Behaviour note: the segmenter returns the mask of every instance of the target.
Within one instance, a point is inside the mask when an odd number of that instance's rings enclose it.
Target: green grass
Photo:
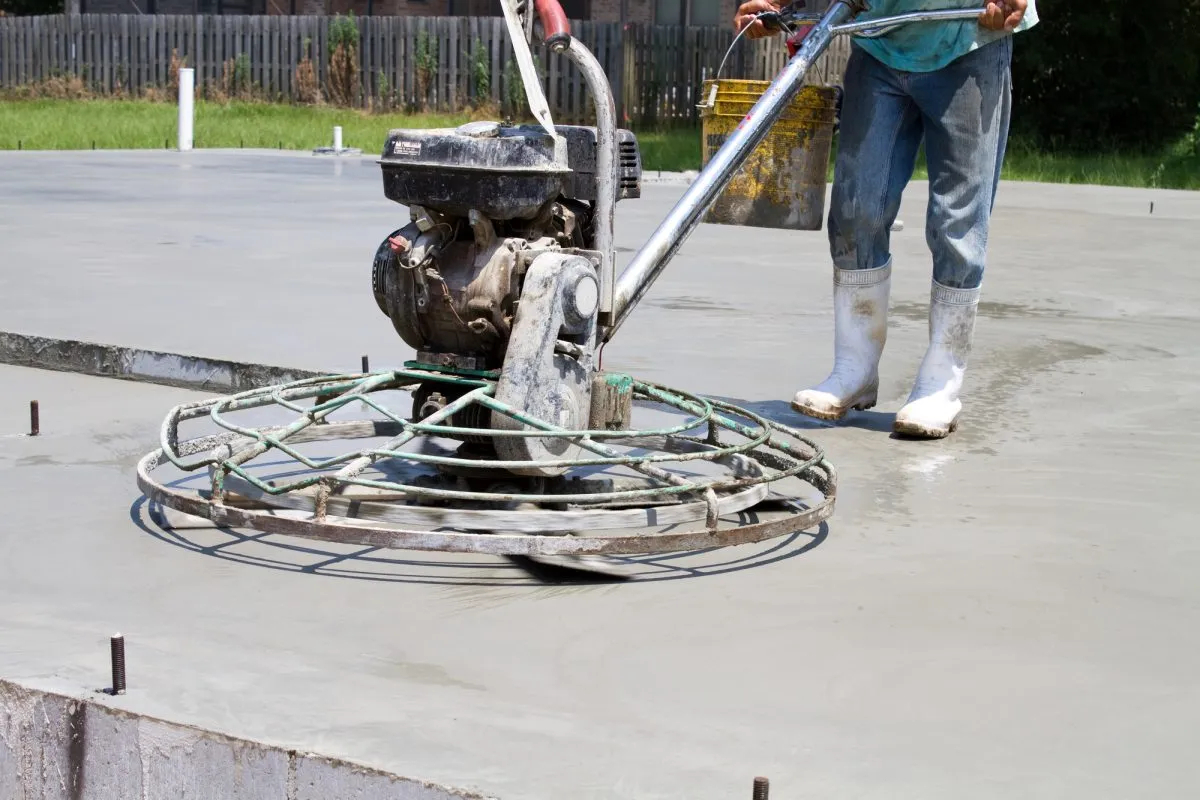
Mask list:
[[[361,148],[366,153],[381,152],[388,129],[399,127],[432,127],[461,124],[469,119],[468,115],[365,114],[354,110],[251,103],[220,104],[196,102],[194,141],[197,148],[275,148],[307,150],[332,144],[332,127],[342,126],[344,146]],[[80,101],[40,99],[0,102],[0,149],[39,149],[90,149],[94,144],[97,149],[158,149],[175,146],[177,110],[172,104],[130,100],[90,100]]]
[[[643,160],[643,170],[650,171],[679,172],[699,169],[701,161],[701,135],[696,129],[685,129],[665,132],[639,132],[637,136]]]
[[[1047,153],[1028,146],[1019,140],[1010,142],[1002,175],[1005,180],[1055,183],[1167,188],[1200,190],[1200,152],[1190,139],[1186,139],[1165,153],[1153,154],[1104,153],[1084,155]],[[701,155],[700,135],[692,129],[662,133],[639,134],[646,170],[678,171],[699,168]],[[923,180],[928,177],[923,157],[918,163],[913,177]],[[832,181],[832,163],[828,175]]]
[[[446,115],[372,114],[343,109],[247,103],[216,104],[199,101],[196,111],[195,145],[200,148],[278,148],[304,150],[331,144],[332,126],[342,125],[345,145],[371,153],[380,152],[389,128],[453,126],[470,119],[468,114]],[[176,110],[172,104],[130,100],[36,100],[0,100],[0,149],[80,149],[97,148],[154,149],[174,146]],[[1010,144],[1003,175],[1009,180],[1191,189],[1200,189],[1200,150],[1195,133],[1165,153],[1072,155],[1041,152],[1016,141]],[[648,171],[686,171],[700,168],[701,137],[695,128],[662,132],[639,132],[644,168]],[[916,178],[926,177],[923,163],[918,163]]]
[[[1200,190],[1200,153],[1184,151],[1186,143],[1159,154],[1113,153],[1085,154],[1060,154],[1040,151],[1017,140],[1009,143],[1002,174],[1004,180],[1070,184],[1090,184],[1114,186]],[[925,166],[922,160],[916,169],[916,178],[928,178]]]

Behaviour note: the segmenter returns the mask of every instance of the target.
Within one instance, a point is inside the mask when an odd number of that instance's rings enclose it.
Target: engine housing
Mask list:
[[[536,219],[547,205],[561,198],[590,204],[595,202],[598,183],[596,172],[597,129],[580,126],[557,126],[555,138],[537,125],[508,126],[493,122],[472,122],[455,129],[415,130],[401,129],[390,131],[381,160],[385,196],[407,206],[418,205],[450,216],[465,217],[472,209],[495,221]],[[636,138],[629,130],[617,131],[619,171],[617,200],[640,197],[641,160]]]
[[[378,305],[404,341],[418,352],[418,361],[461,370],[494,370],[501,366],[526,267],[537,253],[553,249],[585,253],[594,249],[593,215],[599,183],[596,171],[597,129],[583,126],[558,126],[554,137],[538,126],[475,122],[454,129],[390,131],[380,162],[385,196],[410,208],[411,222],[388,236],[378,247],[373,266],[373,292]],[[641,161],[636,138],[630,131],[619,130],[617,200],[640,197]]]

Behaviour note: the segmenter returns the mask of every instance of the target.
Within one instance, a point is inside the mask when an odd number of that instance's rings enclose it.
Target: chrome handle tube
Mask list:
[[[619,179],[617,151],[617,125],[615,103],[608,77],[599,61],[579,40],[572,38],[570,44],[565,50],[565,55],[579,68],[592,95],[596,111],[597,146],[596,157],[597,191],[594,220],[594,246],[601,254],[603,263],[598,271],[601,278],[600,313],[611,312],[615,293],[614,210]]]
[[[901,26],[914,23],[965,21],[977,18],[985,12],[986,8],[975,8],[973,9],[952,9],[917,11],[878,19],[847,23],[835,26],[831,32],[835,35],[852,35],[862,38],[878,38]]]

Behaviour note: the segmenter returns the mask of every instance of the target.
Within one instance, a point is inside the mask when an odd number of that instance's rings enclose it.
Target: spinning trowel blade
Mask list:
[[[638,563],[595,556],[508,556],[509,561],[523,569],[533,577],[547,583],[608,582],[622,582],[634,578],[636,574],[645,568]]]
[[[542,89],[524,31],[517,12],[517,0],[500,0],[503,11],[508,33],[512,42],[514,53],[530,108],[534,116],[551,136],[556,135],[548,104]]]

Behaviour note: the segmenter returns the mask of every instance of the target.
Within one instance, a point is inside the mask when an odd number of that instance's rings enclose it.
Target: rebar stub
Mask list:
[[[634,380],[635,416],[659,416],[661,425],[634,430],[562,430],[546,423],[506,431],[453,425],[472,406],[503,414],[520,414],[494,398],[491,380],[407,369],[314,378],[178,406],[165,417],[159,447],[138,463],[138,485],[150,501],[221,525],[364,546],[504,555],[637,554],[686,551],[756,542],[812,528],[833,514],[837,474],[819,446],[795,430],[734,405]],[[508,471],[523,464],[503,461],[480,442],[499,436],[560,437],[580,445],[585,456],[563,460],[563,476],[533,479]],[[395,394],[422,384],[442,384],[457,398],[418,423],[395,410]],[[189,439],[179,435],[183,424],[206,429]],[[203,486],[186,474],[207,471]],[[463,443],[450,451],[445,443]]]

